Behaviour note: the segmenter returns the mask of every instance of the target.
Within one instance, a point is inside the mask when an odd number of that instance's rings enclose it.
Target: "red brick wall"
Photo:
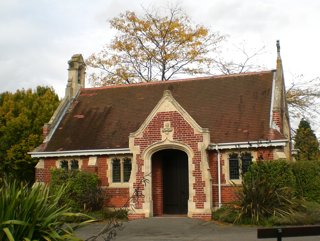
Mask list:
[[[108,207],[116,207],[114,208],[128,207],[129,205],[129,188],[107,188],[105,189],[106,195],[106,201],[105,205]]]
[[[108,169],[107,160],[107,156],[99,156],[97,159],[98,173],[97,173],[99,178],[101,181],[101,185],[104,186],[108,186],[109,184],[107,176],[107,167]]]
[[[140,153],[144,153],[142,152],[153,143],[161,141],[161,128],[163,128],[165,121],[170,121],[174,132],[173,137],[174,140],[184,143],[191,147],[194,153],[194,156],[192,160],[192,165],[193,163],[195,169],[191,175],[193,175],[195,179],[195,183],[193,183],[193,187],[195,191],[195,195],[191,198],[195,203],[196,208],[204,208],[204,203],[207,198],[204,193],[204,189],[205,183],[202,179],[202,175],[200,167],[201,158],[201,154],[198,150],[198,143],[203,141],[203,137],[202,134],[195,134],[192,127],[178,112],[174,111],[170,111],[168,112],[158,112],[144,130],[141,138],[137,138],[133,141],[135,146],[140,146]],[[134,188],[139,188],[140,190],[144,190],[144,186],[141,182],[141,180],[145,174],[142,170],[144,164],[144,160],[142,160],[141,155],[137,153],[136,158],[137,163],[137,167],[136,179],[133,185]],[[139,199],[135,201],[135,208],[138,209],[142,208],[144,200],[143,198],[139,198]],[[156,206],[161,204],[154,203]]]
[[[273,154],[273,150],[272,149],[260,148],[258,149],[257,150],[257,154],[258,154],[257,156],[259,159],[260,155],[263,159],[264,160],[273,160],[274,158]]]
[[[56,160],[58,159],[54,158],[47,158],[49,159],[45,159],[44,164],[44,177],[45,175],[44,181],[45,183],[49,183],[51,179],[51,174],[50,170],[53,168],[56,168]]]
[[[280,111],[273,111],[273,114],[272,119],[278,127],[281,133],[282,131],[282,120]]]
[[[97,173],[98,171],[98,167],[94,166],[88,166],[89,159],[87,156],[86,158],[82,158],[82,163],[81,170],[84,171],[91,173]]]
[[[234,201],[237,200],[236,191],[236,189],[239,187],[227,186],[222,186],[221,189],[221,199],[222,203],[229,203]]]
[[[153,212],[154,216],[159,216],[163,215],[163,182],[162,175],[163,177],[162,168],[162,163],[161,159],[154,159],[152,163],[152,192],[153,208]]]

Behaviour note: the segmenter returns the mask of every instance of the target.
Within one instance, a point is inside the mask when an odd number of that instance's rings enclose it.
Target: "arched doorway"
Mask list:
[[[188,170],[188,157],[186,153],[180,150],[170,149],[166,149],[157,152],[152,155],[152,188],[153,206],[153,210],[154,216],[159,216],[165,214],[188,214],[189,185]]]

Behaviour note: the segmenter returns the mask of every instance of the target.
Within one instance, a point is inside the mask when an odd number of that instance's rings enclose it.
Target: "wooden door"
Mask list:
[[[187,214],[188,208],[189,187],[188,180],[188,161],[187,156],[184,152],[176,150],[167,150],[164,156],[163,161],[163,210],[165,214]]]

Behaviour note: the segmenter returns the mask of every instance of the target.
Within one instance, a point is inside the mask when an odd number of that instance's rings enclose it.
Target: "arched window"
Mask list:
[[[68,167],[68,161],[66,160],[62,160],[60,163],[60,168],[66,170],[67,172],[69,168]]]
[[[70,170],[79,170],[79,161],[75,159],[71,159],[73,160],[64,160],[60,161],[60,168],[61,168],[67,171]]]

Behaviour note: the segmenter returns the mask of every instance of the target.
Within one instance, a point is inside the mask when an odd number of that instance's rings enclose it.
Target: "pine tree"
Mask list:
[[[301,120],[294,139],[295,143],[295,147],[298,151],[296,158],[298,160],[317,160],[320,158],[319,143],[316,136],[314,132],[311,128],[310,123],[304,119],[301,119]]]

